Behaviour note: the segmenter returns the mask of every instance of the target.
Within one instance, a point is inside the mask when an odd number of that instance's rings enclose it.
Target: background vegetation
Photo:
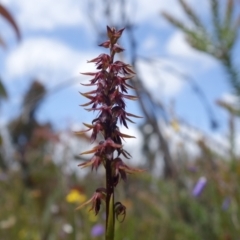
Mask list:
[[[222,136],[229,145],[223,146],[205,134],[184,124],[179,117],[174,116],[169,109],[155,100],[145,87],[137,69],[136,78],[130,83],[135,86],[143,119],[139,127],[144,140],[143,145],[139,146],[141,167],[146,168],[147,172],[136,175],[131,175],[126,183],[121,183],[117,193],[123,200],[128,209],[126,220],[116,226],[116,240],[125,240],[145,239],[154,240],[184,240],[189,239],[198,240],[240,240],[240,160],[236,143],[237,130],[236,125],[239,120],[239,101],[240,85],[238,66],[233,56],[235,46],[238,42],[239,18],[234,13],[234,8],[239,7],[237,1],[229,0],[225,1],[209,0],[211,4],[210,14],[212,19],[211,26],[205,26],[194,10],[183,0],[178,0],[183,10],[192,23],[190,27],[171,15],[171,11],[161,13],[170,23],[183,31],[189,44],[196,49],[212,56],[220,62],[226,74],[226,80],[232,87],[236,100],[235,104],[219,101],[218,106],[222,107],[228,114],[227,122],[229,126],[228,136]],[[100,213],[98,217],[87,210],[75,211],[76,207],[86,200],[98,186],[94,186],[95,183],[103,181],[101,170],[96,175],[86,171],[83,175],[79,174],[77,164],[82,160],[72,149],[69,142],[72,138],[80,153],[89,142],[88,134],[78,137],[71,132],[56,132],[51,124],[40,124],[36,116],[39,106],[48,93],[45,87],[37,80],[33,80],[24,97],[20,115],[8,123],[6,127],[1,129],[0,142],[0,239],[39,240],[65,239],[74,240],[102,239],[103,235],[104,215]],[[131,52],[130,62],[135,68],[138,57],[136,53],[137,41],[132,33],[135,26],[122,13],[122,19],[115,23],[116,27],[125,25]],[[0,16],[10,23],[9,28],[13,28],[19,40],[21,39],[20,31],[13,17],[4,6],[0,5]],[[206,107],[213,128],[217,126],[202,91],[192,82],[193,88]],[[0,101],[7,101],[7,90],[1,80],[0,85]],[[106,11],[105,19],[110,19],[109,3],[102,1]],[[185,137],[186,129],[202,137],[194,138]],[[162,164],[162,174],[158,174],[154,171],[160,160]],[[194,145],[198,154],[192,154],[189,150],[189,145]],[[174,133],[173,137],[168,136],[166,129]],[[0,37],[0,43],[3,47],[7,45]],[[153,140],[158,147],[156,149],[151,147]],[[70,165],[76,167],[76,171],[70,171]],[[163,121],[164,114],[168,116],[168,121]],[[102,38],[101,29],[96,38]],[[176,145],[173,140],[176,136],[179,140]],[[164,111],[160,120],[158,113]],[[124,13],[124,0],[121,9]],[[100,30],[96,23],[92,25]]]

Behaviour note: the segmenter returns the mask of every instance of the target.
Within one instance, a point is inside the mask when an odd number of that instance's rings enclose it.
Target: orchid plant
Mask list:
[[[116,30],[107,26],[107,32],[108,40],[99,45],[100,46],[109,49],[109,54],[104,53],[93,59],[87,62],[96,64],[97,72],[88,72],[83,74],[93,77],[88,84],[82,84],[85,86],[95,87],[95,90],[80,94],[91,100],[81,106],[86,107],[91,105],[86,111],[98,111],[97,117],[93,119],[92,124],[83,123],[88,129],[80,132],[80,134],[84,132],[91,131],[91,142],[94,142],[100,134],[103,139],[92,149],[80,154],[93,154],[92,159],[78,165],[83,168],[89,166],[93,169],[98,169],[100,165],[104,166],[106,174],[106,186],[97,188],[92,197],[87,201],[77,208],[79,209],[88,204],[93,204],[90,210],[94,210],[96,215],[99,213],[102,202],[105,202],[106,208],[106,225],[105,240],[114,240],[114,234],[115,218],[121,222],[125,219],[126,211],[126,207],[119,201],[115,201],[114,196],[115,189],[121,179],[126,181],[128,173],[140,172],[140,169],[132,168],[125,164],[122,158],[130,159],[131,155],[123,148],[122,139],[135,137],[120,132],[118,122],[128,128],[127,121],[134,123],[130,118],[133,117],[138,118],[140,117],[125,111],[126,104],[124,100],[135,100],[138,98],[128,94],[128,89],[133,88],[127,81],[133,78],[134,72],[130,65],[118,60],[114,60],[115,54],[125,51],[117,42],[125,29]]]

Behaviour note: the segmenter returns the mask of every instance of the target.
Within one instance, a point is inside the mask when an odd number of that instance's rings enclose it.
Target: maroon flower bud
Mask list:
[[[121,158],[118,157],[113,160],[113,167],[115,171],[114,173],[114,177],[115,185],[117,185],[119,181],[119,177],[120,178],[124,181],[126,181],[127,177],[126,173],[130,173],[128,174],[139,172],[140,172],[144,171],[136,168],[132,168],[128,166],[123,162]]]
[[[119,222],[123,222],[125,218],[126,214],[126,207],[120,202],[116,202],[115,205],[115,211],[116,217]],[[119,216],[122,216],[122,219],[120,220],[119,221]]]
[[[86,205],[90,203],[92,203],[92,206],[89,211],[94,210],[95,214],[96,215],[97,215],[100,209],[101,205],[101,201],[104,200],[105,202],[106,196],[106,189],[104,188],[97,188],[95,192],[91,199],[90,199],[82,204],[78,207],[77,206],[76,210],[80,209]]]
[[[96,153],[95,154],[91,159],[92,160],[90,160],[78,165],[79,166],[83,168],[90,166],[92,166],[92,171],[95,167],[96,171],[102,162],[102,157],[98,155],[100,154]]]
[[[125,50],[123,49],[125,48],[123,48],[119,45],[118,44],[114,44],[113,49],[113,50],[115,53],[119,53]]]
[[[109,48],[110,46],[110,40],[108,40],[106,41],[101,44],[98,45],[101,46],[105,48]]]

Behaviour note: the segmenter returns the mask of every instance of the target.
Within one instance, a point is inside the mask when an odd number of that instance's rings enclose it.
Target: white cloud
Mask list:
[[[90,22],[87,10],[88,0],[83,0],[79,1],[75,0],[38,0],[34,1],[24,0],[3,0],[3,2],[14,14],[22,29],[45,30],[51,30],[57,27],[82,25],[88,27]],[[160,15],[161,11],[168,11],[174,16],[180,19],[186,20],[185,14],[177,0],[160,1],[152,0],[130,0],[126,2],[126,6],[125,8],[126,14],[131,21],[138,23],[151,20],[156,26],[166,26],[166,22],[161,20]],[[105,13],[103,0],[93,1],[91,16],[98,23],[110,25],[122,18],[122,12],[118,10],[122,8],[121,1],[113,1],[110,10],[111,17],[105,17]],[[206,0],[198,6],[198,12],[202,13],[206,11]],[[188,1],[192,7],[196,0],[188,0]]]
[[[160,0],[161,1],[151,0],[133,0],[128,2],[130,6],[133,6],[128,8],[129,10],[129,16],[133,15],[133,18],[132,18],[134,22],[142,22],[151,19],[155,18],[155,25],[163,27],[166,26],[166,22],[162,21],[160,18],[160,13],[163,11],[169,12],[172,15],[179,19],[187,21],[186,15],[183,10],[179,3],[179,1],[175,0],[170,0],[166,1]],[[207,6],[206,5],[208,1],[201,1],[201,4],[198,5],[198,14],[200,11],[201,15],[202,15],[206,13]],[[196,4],[196,0],[187,0],[187,3],[194,8],[195,4]],[[132,4],[129,3],[131,2]]]
[[[191,64],[193,67],[195,64],[194,72],[199,71],[207,70],[215,66],[216,66],[216,62],[213,58],[206,54],[196,50],[193,48],[186,42],[185,37],[183,33],[179,31],[176,31],[168,42],[166,48],[167,52],[173,57],[178,57],[181,61],[181,59],[185,61],[187,65]]]
[[[155,48],[156,49],[157,44],[158,46],[158,42],[157,38],[152,35],[148,37],[147,37],[145,41],[143,42],[142,47],[146,50],[151,50]]]
[[[172,13],[175,15],[180,13],[179,5],[177,4],[176,6],[176,2],[175,0],[161,1],[150,0],[146,1],[142,0],[142,1],[133,0],[134,4],[133,4],[136,10],[135,12],[137,21],[142,21],[152,17],[157,16],[159,17],[159,24],[160,22],[160,12],[163,10],[169,10],[169,7],[175,5],[175,7],[171,9],[174,11]]]
[[[239,104],[239,98],[237,96],[230,93],[225,93],[221,96],[220,100],[226,103],[231,105],[236,106]]]
[[[144,82],[144,84],[151,93],[152,94],[157,98],[161,96],[173,96],[180,92],[183,86],[183,81],[180,80],[177,76],[172,74],[166,67],[166,63],[169,65],[172,65],[168,62],[161,62],[162,63],[157,62],[154,64],[147,63],[144,61],[138,61],[137,64],[137,68]],[[175,69],[177,65],[174,65]]]
[[[190,157],[190,159],[195,157],[199,155],[200,151],[199,147],[197,143],[202,139],[203,139],[203,135],[202,132],[189,126],[181,124],[180,122],[176,122],[179,126],[178,125],[179,130],[176,131],[176,130],[172,124],[171,125],[162,123],[158,123],[166,126],[162,127],[163,130],[164,128],[164,132],[169,143],[169,147],[171,151],[175,158],[178,151],[184,148],[186,150]]]
[[[45,38],[29,38],[21,43],[20,45],[9,54],[6,60],[6,76],[11,79],[16,79],[24,76],[33,77],[38,77],[44,80],[49,82],[46,83],[50,84],[49,79],[55,83],[65,79],[77,76],[81,77],[80,72],[90,71],[94,69],[94,64],[87,64],[87,60],[88,60],[96,56],[88,52],[79,52],[62,43],[58,41]]]
[[[21,1],[15,0],[9,0],[4,3],[7,4],[10,9],[16,9],[15,14],[16,18],[20,24],[21,27],[25,29],[34,29],[34,30],[38,29],[51,30],[56,27],[78,25],[83,23],[83,15],[84,11],[81,10],[82,6],[81,1],[69,0],[50,0],[52,1],[46,0],[40,0],[36,1],[22,0]]]

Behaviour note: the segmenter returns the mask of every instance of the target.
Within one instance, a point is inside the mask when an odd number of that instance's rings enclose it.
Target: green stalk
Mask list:
[[[112,169],[111,165],[112,161],[111,160],[107,160],[106,163],[106,189],[107,193],[106,198],[106,232],[105,239],[108,240],[113,240],[114,238],[114,227],[115,223],[114,204],[114,186],[112,174]]]
[[[114,227],[115,223],[114,212],[114,193],[112,193],[110,197],[110,199],[108,207],[108,216],[106,224],[106,234],[105,239],[108,240],[114,240]]]

